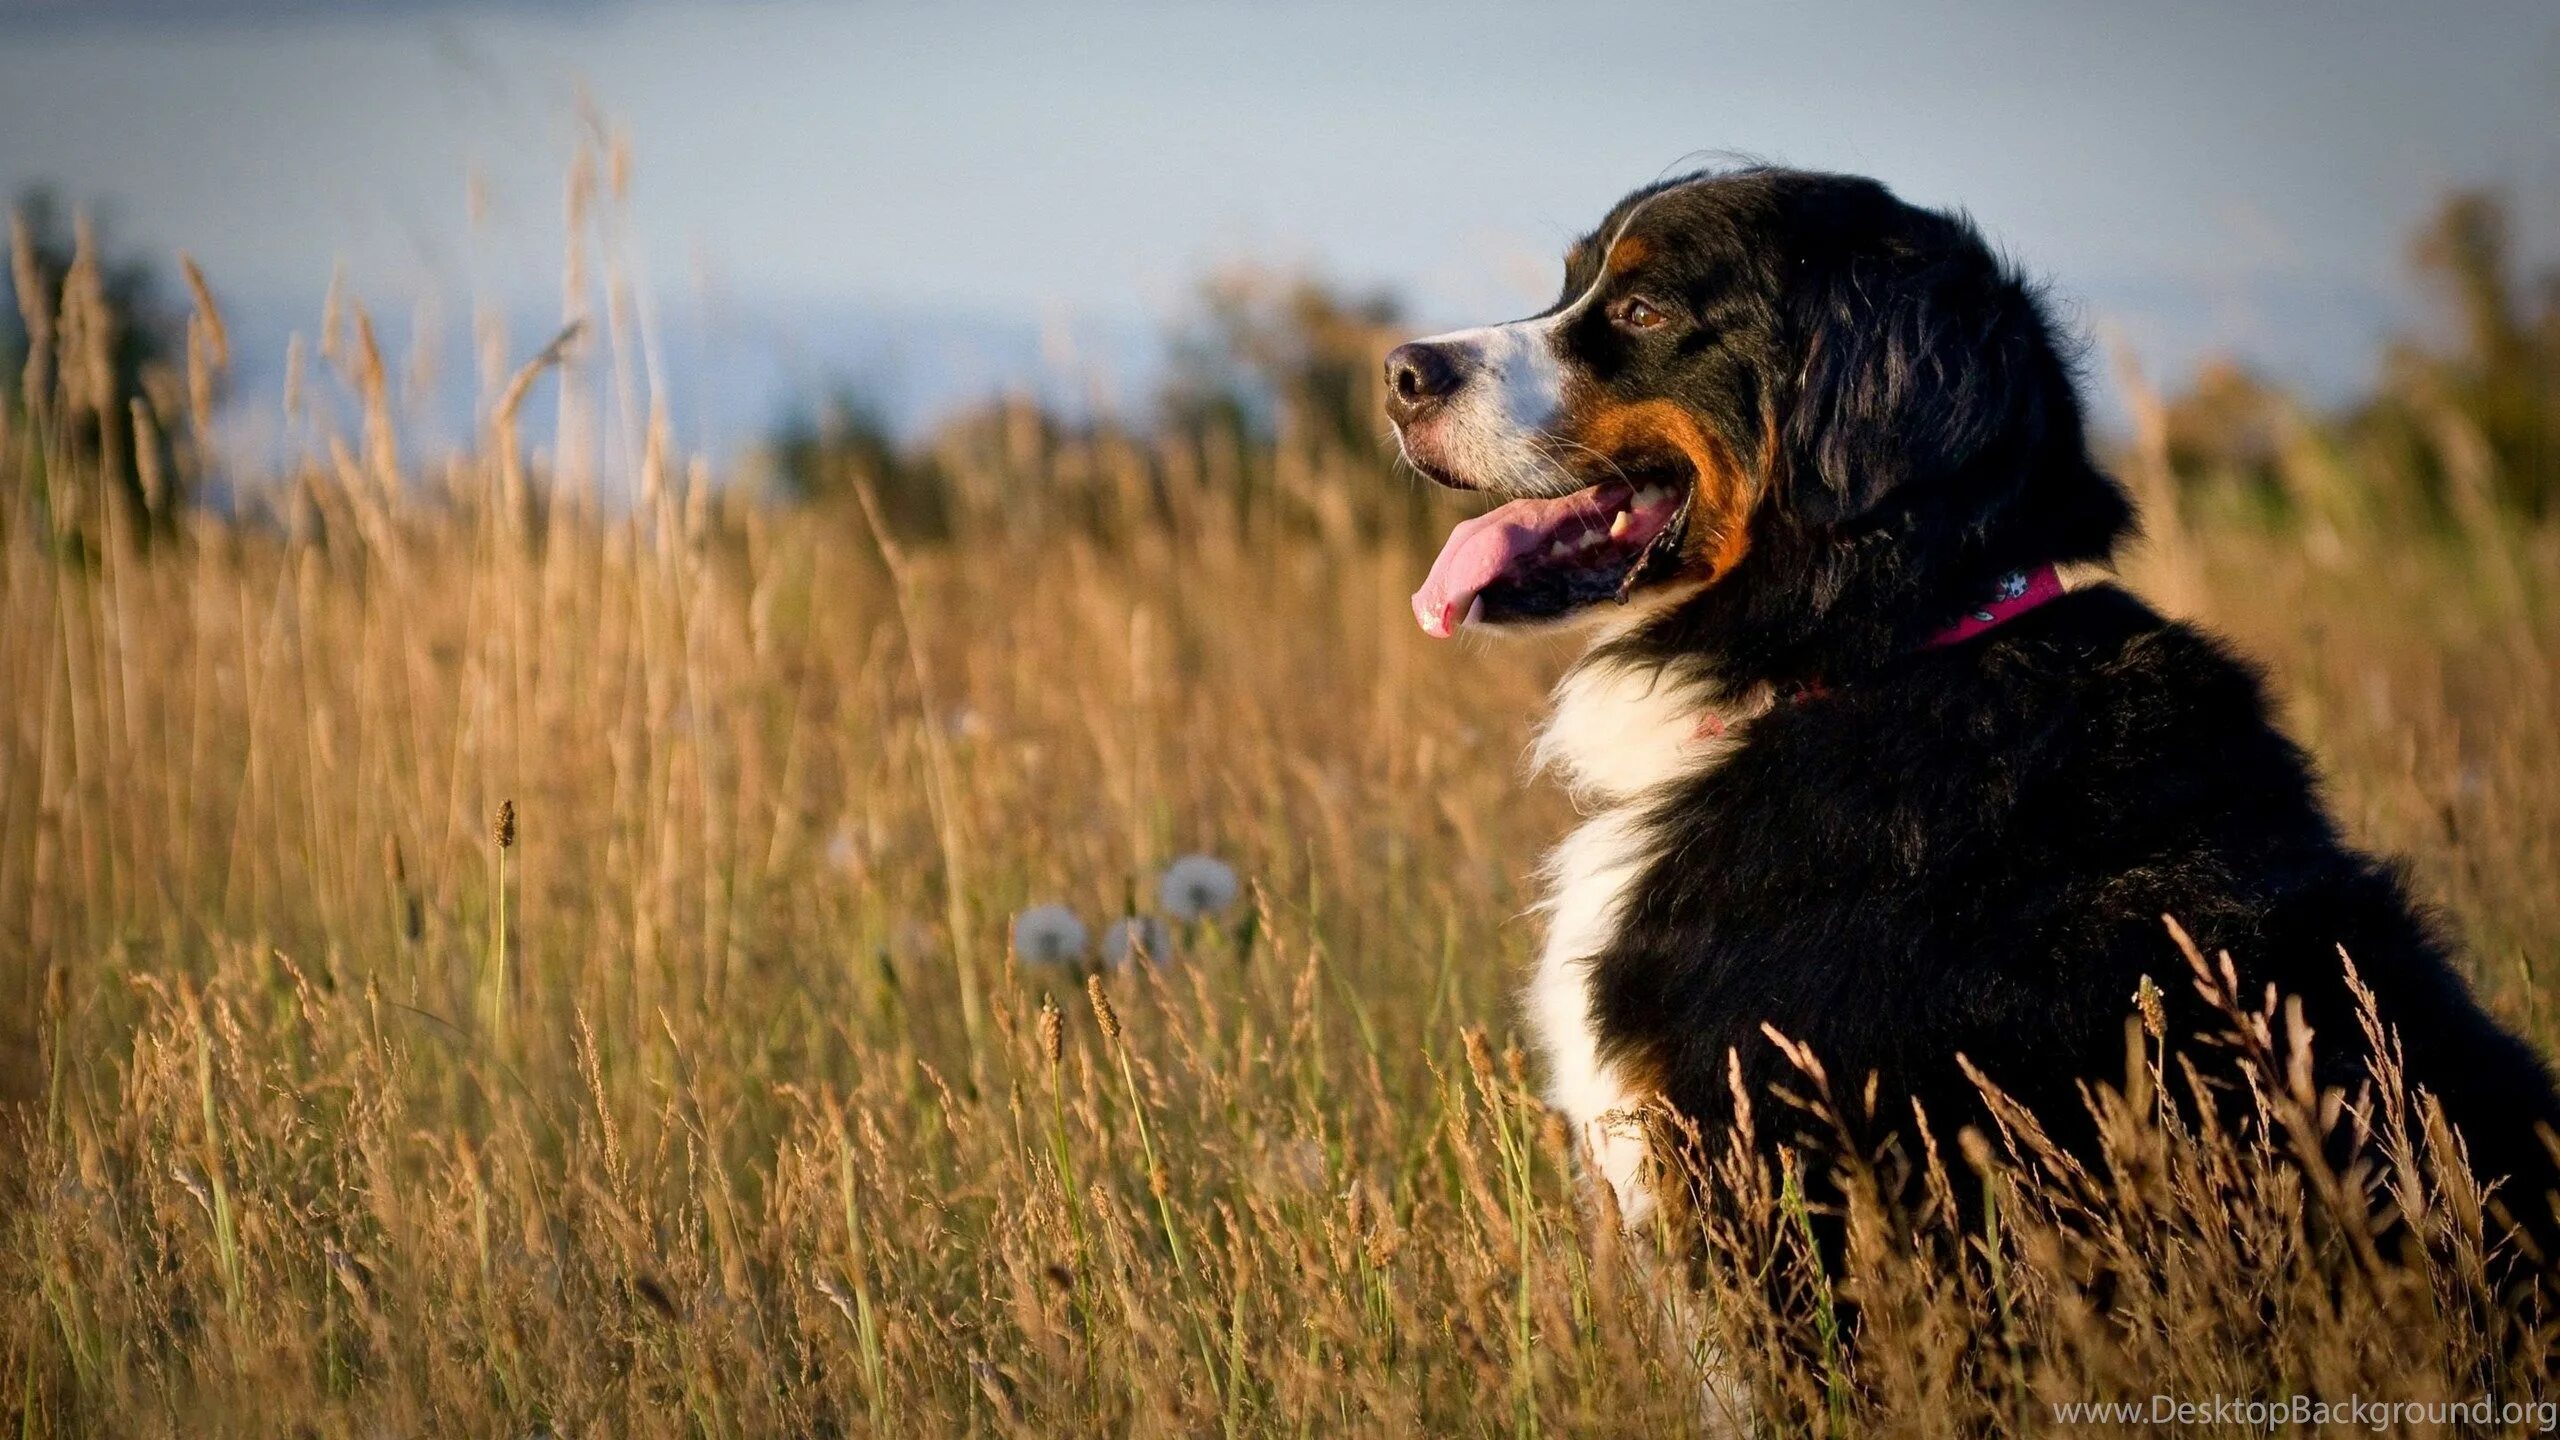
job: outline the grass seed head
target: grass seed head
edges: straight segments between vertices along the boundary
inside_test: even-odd
[[[1100,975],[1091,975],[1087,980],[1088,997],[1100,1027],[1107,1039],[1117,1042],[1122,1036],[1121,1021],[1105,991]]]
[[[2167,1026],[2164,1003],[2161,989],[2149,974],[2141,976],[2133,998],[2146,1034],[2156,1041],[2165,1037]]]
[[[1061,1013],[1054,1002],[1044,997],[1038,1019],[1038,1035],[1042,1051],[1049,1065],[1055,1067],[1063,1061],[1063,1023]]]

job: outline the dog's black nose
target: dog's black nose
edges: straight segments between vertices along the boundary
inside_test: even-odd
[[[1436,401],[1456,391],[1464,381],[1465,371],[1459,359],[1449,347],[1424,343],[1406,343],[1391,351],[1385,361],[1385,376],[1388,393],[1387,406],[1391,418],[1401,425]]]

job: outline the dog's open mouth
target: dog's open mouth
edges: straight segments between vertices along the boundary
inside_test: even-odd
[[[1555,499],[1517,499],[1460,523],[1451,533],[1411,604],[1424,632],[1445,639],[1462,623],[1496,624],[1551,618],[1603,600],[1620,600],[1655,567],[1657,556],[1676,552],[1692,486],[1672,477],[1640,476],[1632,480],[1612,479]]]

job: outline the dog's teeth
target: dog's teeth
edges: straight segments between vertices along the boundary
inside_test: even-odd
[[[1632,523],[1631,511],[1619,511],[1611,524],[1608,532],[1610,539],[1621,539],[1631,527]]]

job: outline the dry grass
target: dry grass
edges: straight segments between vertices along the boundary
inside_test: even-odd
[[[1525,875],[1569,817],[1518,765],[1554,651],[1430,647],[1403,617],[1425,542],[1398,520],[1343,520],[1389,480],[1373,460],[1309,447],[1247,457],[1283,502],[1240,509],[1218,458],[1076,442],[957,477],[980,494],[1074,482],[1090,524],[955,522],[956,540],[889,563],[858,510],[762,508],[672,461],[660,427],[580,419],[583,459],[527,460],[501,417],[475,456],[404,470],[366,341],[332,346],[374,421],[281,491],[271,519],[185,515],[175,540],[138,545],[69,434],[79,365],[48,370],[0,445],[0,1010],[14,1070],[0,1222],[0,1413],[31,1434],[1678,1434],[1721,1403],[1840,1433],[2047,1430],[2053,1402],[2126,1397],[2557,1398],[2544,1345],[2482,1315],[2460,1187],[2424,1215],[2425,1265],[2341,1276],[2298,1173],[2263,1163],[2299,1112],[2271,1033],[2265,1138],[2179,1134],[2136,1083],[2111,1124],[2119,1164],[2083,1178],[2036,1157],[2031,1129],[1945,1157],[1933,1187],[1988,1187],[1997,1218],[1958,1266],[1910,1239],[1939,1221],[1861,1207],[1849,1274],[1806,1274],[1786,1180],[1719,1161],[1759,1220],[1720,1231],[1704,1289],[1681,1309],[1574,1170],[1516,1046],[1508,995],[1533,945]],[[2560,623],[2553,534],[2486,523],[2452,534],[2349,518],[2299,534],[2184,528],[2158,509],[2136,581],[2268,657],[2357,837],[2405,854],[2470,935],[2490,1003],[2547,1047],[2560,1032],[2546,962],[2560,933]],[[1185,851],[1220,854],[1248,877],[1248,901],[1181,936],[1177,963],[1097,980],[1012,963],[1008,917],[1061,898],[1099,928]],[[641,498],[618,508],[541,480],[608,467]],[[1690,1344],[1723,1350],[1739,1381],[1704,1397]],[[1848,1296],[1864,1303],[1854,1352],[1825,1329]],[[1774,1264],[1801,1303],[1775,1310],[1755,1274]],[[591,352],[582,393],[616,393]]]

